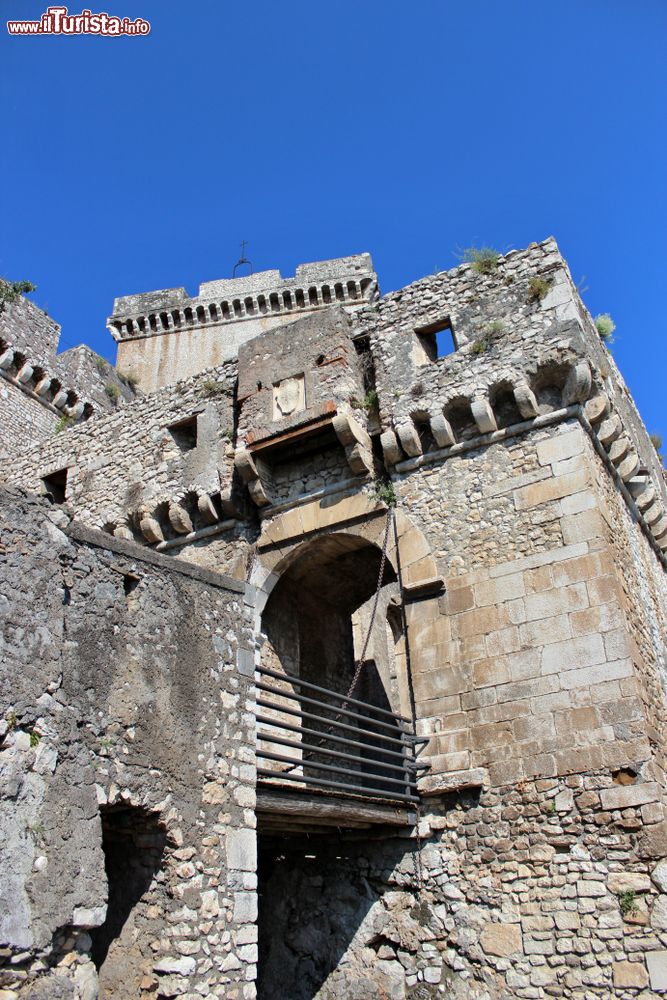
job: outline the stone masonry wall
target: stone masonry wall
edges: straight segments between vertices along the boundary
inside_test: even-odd
[[[253,658],[249,616],[243,585],[74,525],[62,509],[18,491],[3,491],[0,593],[4,622],[0,702],[0,827],[4,833],[0,885],[0,985],[8,997],[79,1000],[101,997],[253,997],[255,991],[256,927],[254,719],[251,710]],[[124,865],[123,877],[105,876],[104,838],[107,866]],[[110,933],[112,938],[105,958],[99,949]],[[112,852],[120,836],[121,858]]]
[[[419,834],[396,839],[344,836],[280,841],[265,848],[274,863],[267,872],[260,909],[260,998],[302,1000],[353,997],[358,1000],[452,997],[491,1000],[563,998],[578,1000],[613,997],[623,1000],[660,996],[667,988],[667,863],[653,857],[638,834],[647,808],[633,786],[618,786],[607,772],[590,772],[563,778],[538,779],[487,790],[452,793],[425,803]]]
[[[0,468],[0,478],[38,492],[43,491],[42,478],[58,470],[67,468],[67,498],[77,518],[94,527],[121,531],[124,537],[142,539],[140,524],[142,516],[153,515],[162,504],[165,513],[159,515],[167,538],[179,533],[169,520],[170,505],[176,505],[179,513],[172,516],[181,530],[193,528],[179,512],[183,508],[188,518],[199,518],[198,498],[222,493],[231,498],[233,463],[231,450],[234,425],[235,365],[227,365],[134,401],[117,412],[68,428],[19,457],[8,458]],[[210,507],[212,520],[222,515],[218,500]],[[196,426],[181,432],[179,425],[191,419]]]
[[[429,748],[435,772],[446,774],[468,768],[487,768],[493,786],[534,777],[552,777],[606,765],[613,769],[650,762],[645,780],[655,783],[653,753],[642,694],[645,661],[656,664],[656,650],[639,660],[632,632],[638,609],[627,606],[607,528],[608,508],[597,482],[606,480],[585,431],[574,421],[517,439],[508,449],[512,462],[493,453],[505,444],[466,453],[424,473],[408,475],[396,482],[400,505],[419,521],[441,567],[446,595],[408,606],[408,623],[412,628],[414,682],[420,728],[433,737]],[[664,608],[667,601],[663,570],[656,565],[655,583]],[[652,786],[655,800],[663,796],[656,785]]]

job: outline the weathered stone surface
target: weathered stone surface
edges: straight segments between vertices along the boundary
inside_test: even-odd
[[[480,945],[487,954],[503,957],[508,957],[523,951],[521,930],[520,926],[516,924],[500,923],[491,923],[485,925],[480,934]]]
[[[641,961],[623,961],[621,962],[614,962],[612,967],[613,975],[613,984],[616,989],[642,989],[648,985],[649,979],[644,963]]]
[[[667,894],[667,860],[659,862],[651,872],[651,878],[652,880],[661,892]]]
[[[650,981],[651,990],[662,992],[667,991],[667,950],[649,952],[646,959]]]

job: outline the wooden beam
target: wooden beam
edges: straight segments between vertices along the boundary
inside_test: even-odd
[[[417,821],[414,810],[393,805],[373,804],[359,799],[328,797],[289,792],[284,792],[258,787],[256,813],[282,816],[285,821],[290,817],[305,819],[323,825],[339,826],[372,825],[412,826]]]

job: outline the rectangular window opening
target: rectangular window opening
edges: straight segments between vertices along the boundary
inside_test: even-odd
[[[52,473],[46,476],[42,477],[42,482],[45,488],[46,494],[53,503],[60,504],[64,503],[66,499],[67,478],[68,470],[69,469],[65,468]]]
[[[422,364],[432,363],[440,358],[454,353],[457,349],[457,344],[449,318],[415,329],[415,333],[417,341],[417,363]]]
[[[197,417],[193,416],[188,418],[170,426],[167,428],[172,438],[182,452],[188,451],[194,449],[197,444]]]

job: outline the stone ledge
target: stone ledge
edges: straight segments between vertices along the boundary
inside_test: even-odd
[[[424,797],[441,795],[469,788],[479,788],[488,787],[489,783],[488,772],[486,768],[476,768],[463,771],[444,774],[430,774],[419,780],[419,794]]]
[[[219,588],[241,594],[245,592],[245,584],[232,578],[198,566],[166,556],[145,548],[135,542],[117,538],[97,529],[90,528],[75,520],[65,530],[67,535],[74,540],[109,550],[134,560],[150,564],[169,571],[174,571]]]

